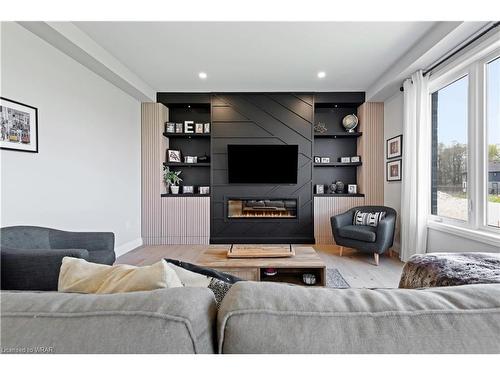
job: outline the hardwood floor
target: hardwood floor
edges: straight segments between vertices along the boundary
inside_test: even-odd
[[[373,255],[363,254],[351,249],[345,248],[341,257],[339,254],[340,250],[336,245],[312,245],[326,264],[328,268],[337,268],[349,285],[354,288],[397,288],[399,281],[403,264],[399,259],[385,255],[381,255],[379,267],[374,265],[374,260]],[[116,263],[136,265],[147,265],[152,264],[165,257],[182,260],[191,263],[195,263],[200,254],[208,247],[215,248],[213,247],[229,249],[229,245],[157,245],[153,246],[143,246],[121,256],[117,259]]]

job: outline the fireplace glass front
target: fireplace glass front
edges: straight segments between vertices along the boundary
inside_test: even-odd
[[[245,218],[267,218],[274,219],[276,218],[293,219],[297,217],[297,199],[230,199],[228,201],[228,218],[232,219]]]

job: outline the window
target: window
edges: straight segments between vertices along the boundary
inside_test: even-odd
[[[439,70],[431,73],[429,80],[430,117],[432,133],[430,149],[431,153],[431,192],[429,225],[435,229],[474,238],[489,244],[498,245],[500,240],[500,40],[491,37]]]
[[[487,225],[498,228],[500,227],[500,57],[486,64],[486,105],[487,141],[488,164],[487,171],[487,210]]]
[[[431,214],[463,221],[468,221],[467,163],[468,148],[467,144],[468,122],[468,76],[464,76],[431,94],[432,128],[433,135],[432,140],[432,157]]]

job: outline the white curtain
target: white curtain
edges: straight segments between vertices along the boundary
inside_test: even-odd
[[[430,183],[431,177],[431,140],[430,103],[428,89],[428,77],[422,75],[422,71],[417,71],[408,79],[404,83],[404,107],[402,181],[401,224],[401,259],[406,262],[411,255],[425,253],[427,244],[427,220],[429,212],[431,189]]]

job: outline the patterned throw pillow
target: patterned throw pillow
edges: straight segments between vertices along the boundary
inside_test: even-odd
[[[208,286],[209,290],[210,288],[214,294],[216,302],[217,309],[219,309],[220,305],[226,294],[232,286],[234,284],[227,283],[223,281],[219,280],[213,277]]]
[[[353,225],[359,225],[377,227],[379,222],[385,218],[386,214],[386,212],[364,212],[357,210],[356,209],[353,220]]]

